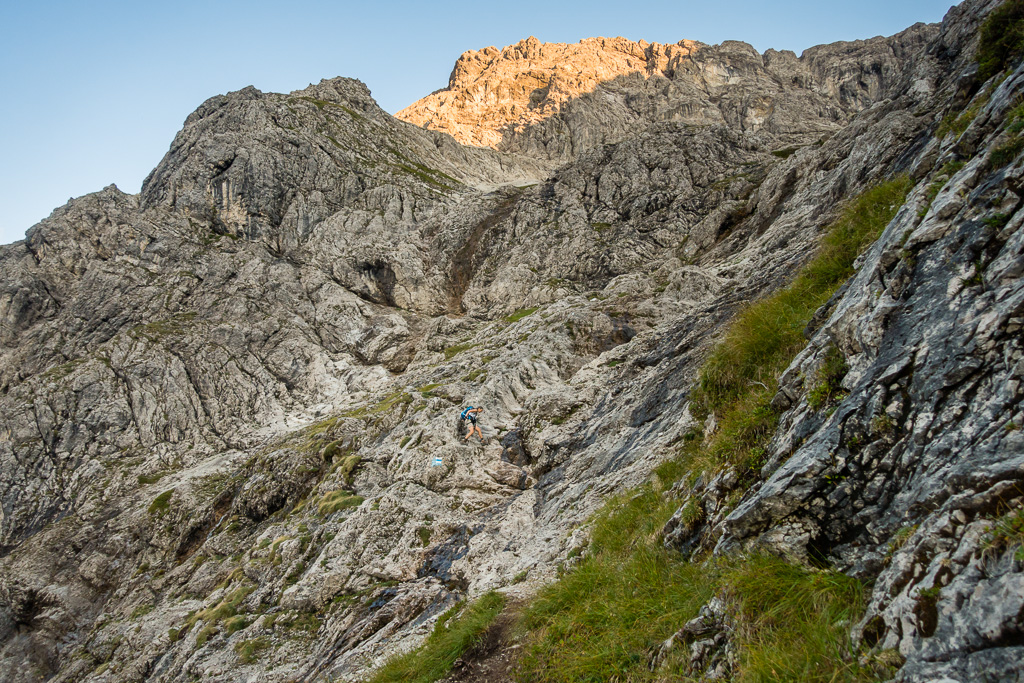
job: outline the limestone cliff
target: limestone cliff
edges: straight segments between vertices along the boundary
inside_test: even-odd
[[[446,87],[397,112],[397,117],[423,127],[450,133],[459,142],[564,161],[590,148],[616,142],[656,122],[670,121],[692,126],[725,125],[739,132],[762,133],[781,147],[811,143],[840,129],[852,115],[878,100],[908,89],[914,62],[922,57],[924,45],[935,36],[936,27],[919,24],[893,37],[814,47],[799,58],[791,52],[770,50],[760,55],[748,44],[732,40],[713,47],[685,39],[674,45],[630,41],[623,38],[590,38],[575,44],[543,44],[532,37],[501,50],[491,47],[462,54]]]
[[[387,657],[415,646],[451,604],[494,588],[525,599],[586,547],[589,519],[608,496],[639,484],[691,434],[714,432],[714,416],[699,424],[690,410],[697,370],[737,309],[789,282],[845,201],[884,179],[907,173],[914,184],[905,206],[858,263],[858,272],[815,316],[805,349],[783,375],[774,403],[782,421],[753,484],[741,489],[732,471],[669,493],[701,516],[673,519],[663,541],[682,552],[738,553],[756,548],[827,564],[874,583],[857,643],[900,652],[899,680],[1009,680],[1021,676],[1024,588],[1016,547],[991,541],[991,521],[1022,506],[1021,377],[1024,149],[1019,127],[1024,67],[980,83],[974,58],[979,23],[997,2],[968,0],[937,26],[918,25],[894,37],[761,56],[744,44],[657,46],[594,38],[575,46],[520,45],[462,56],[448,88],[415,106],[428,130],[385,115],[360,83],[339,77],[286,95],[244,90],[210,99],[192,114],[137,196],[110,187],[61,206],[0,257],[0,681],[360,680]],[[841,399],[825,411],[807,399],[826,354],[844,358]],[[486,444],[465,444],[454,420],[465,404],[482,405]]]

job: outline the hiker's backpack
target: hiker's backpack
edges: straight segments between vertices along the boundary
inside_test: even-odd
[[[461,412],[460,417],[460,421],[467,419],[469,415],[469,411],[473,410],[475,408],[472,406],[468,406]]]
[[[470,407],[460,413],[453,419],[452,428],[452,432],[455,437],[463,437],[465,430],[465,424],[467,413],[465,412],[471,408]]]

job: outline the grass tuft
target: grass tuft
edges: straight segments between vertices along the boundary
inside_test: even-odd
[[[865,602],[865,589],[859,581],[838,572],[807,569],[773,557],[755,556],[725,564],[722,579],[728,597],[738,605],[737,641],[739,646],[738,681],[786,680],[829,683],[836,681],[862,681],[875,680],[873,672],[861,670],[854,656],[847,630],[861,615]]]
[[[466,343],[454,345],[443,350],[443,352],[446,360],[450,360],[456,355],[462,352],[471,349],[477,345],[467,341]]]
[[[203,631],[208,631],[207,636],[217,632],[215,625],[236,616],[239,605],[256,589],[254,585],[244,585],[229,594],[214,606],[200,611],[191,613],[186,619],[185,624],[180,633],[188,632],[198,621],[203,621],[207,624]]]
[[[174,489],[170,489],[160,494],[153,500],[148,509],[149,514],[161,514],[165,512],[169,509],[170,504],[169,502],[174,493]]]
[[[1024,562],[1024,506],[1018,505],[1015,509],[995,520],[989,528],[983,545],[984,549],[988,551],[1016,548],[1014,555],[1016,560]]]
[[[537,306],[538,307],[526,308],[521,308],[504,318],[505,322],[514,323],[536,312],[541,307]]]
[[[203,627],[197,635],[195,643],[197,647],[203,647],[210,638],[218,633],[219,629],[214,625],[209,625]]]
[[[352,454],[338,460],[335,466],[337,473],[344,481],[346,485],[351,486],[354,481],[357,469],[361,462],[361,456]]]
[[[317,507],[319,516],[326,516],[343,509],[358,507],[365,499],[361,496],[355,495],[347,491],[333,491],[325,493],[320,500]]]
[[[264,637],[243,641],[235,645],[235,650],[242,662],[246,664],[250,664],[256,662],[258,658],[258,653],[270,647],[270,641]]]
[[[167,473],[161,471],[146,475],[142,474],[138,475],[137,480],[140,485],[147,485],[156,483]]]

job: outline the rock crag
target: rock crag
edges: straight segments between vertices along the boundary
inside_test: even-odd
[[[925,44],[935,36],[936,27],[919,24],[893,37],[814,47],[799,58],[790,51],[767,50],[762,56],[746,43],[730,41],[712,47],[688,39],[669,45],[616,38],[590,38],[575,44],[543,44],[532,37],[500,50],[493,47],[464,53],[458,60],[446,87],[397,112],[396,117],[426,128],[447,132],[462,144],[490,147],[563,162],[593,147],[618,142],[653,123],[669,121],[692,126],[726,125],[738,132],[770,134],[780,146],[812,143],[839,130],[853,114],[908,87],[907,76]]]

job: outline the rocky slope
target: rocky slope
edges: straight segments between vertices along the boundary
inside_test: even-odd
[[[975,0],[952,10],[941,26],[916,26],[893,38],[760,56],[740,44],[657,46],[586,40],[577,50],[531,43],[460,59],[450,88],[415,106],[454,134],[480,123],[479,149],[385,115],[360,83],[339,78],[283,96],[247,89],[209,100],[191,116],[137,197],[110,188],[68,203],[0,253],[0,680],[358,680],[386,657],[414,646],[453,602],[492,588],[526,596],[587,544],[587,520],[609,494],[637,485],[697,427],[688,402],[698,368],[724,325],[741,304],[784,285],[843,202],[885,177],[908,172],[916,183],[906,205],[861,262],[858,274],[819,314],[806,349],[784,376],[777,406],[786,411],[760,479],[749,492],[733,492],[729,473],[677,494],[700,502],[703,520],[666,528],[666,543],[686,550],[764,548],[830,563],[875,582],[869,612],[857,629],[866,647],[897,648],[906,659],[901,678],[1007,679],[1020,674],[1023,590],[1015,547],[992,540],[989,517],[1021,509],[1021,238],[1014,110],[1024,75],[979,83],[973,58],[979,21],[996,3]],[[845,396],[832,413],[808,405],[809,380],[834,348],[846,358]],[[486,444],[460,442],[453,420],[464,404],[482,405]],[[511,74],[540,73],[534,90]],[[551,77],[557,59],[575,70]]]

